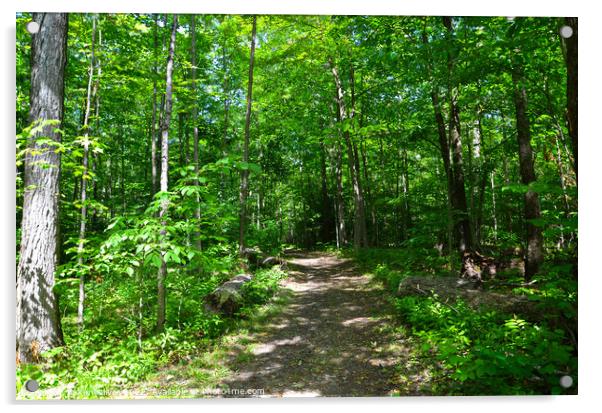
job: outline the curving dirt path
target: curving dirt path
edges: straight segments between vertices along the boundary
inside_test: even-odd
[[[408,350],[403,343],[403,338],[395,336],[388,320],[390,312],[382,287],[357,271],[351,261],[324,254],[297,254],[289,262],[289,277],[282,286],[291,291],[289,303],[282,311],[249,337],[251,354],[242,360],[234,358],[230,367],[235,373],[221,383],[236,391],[224,397],[250,397],[239,390],[261,389],[264,397],[301,396],[389,396],[399,387],[397,371],[401,361],[408,358]],[[252,395],[257,396],[257,391],[251,391]]]

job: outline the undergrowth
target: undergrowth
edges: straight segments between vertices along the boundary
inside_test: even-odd
[[[154,333],[152,312],[145,311],[142,319],[136,318],[136,308],[123,305],[133,293],[130,285],[124,282],[116,282],[108,289],[91,291],[87,298],[89,309],[88,322],[83,330],[79,331],[72,312],[63,316],[63,327],[66,345],[41,354],[37,364],[21,364],[17,367],[16,388],[18,399],[43,399],[50,398],[73,399],[107,398],[142,381],[166,366],[182,363],[191,363],[213,348],[225,334],[236,332],[251,315],[258,313],[261,306],[272,299],[278,291],[278,283],[286,275],[277,267],[257,271],[252,281],[245,286],[244,303],[238,313],[230,318],[204,310],[203,298],[226,278],[225,274],[201,277],[197,274],[181,274],[177,279],[189,278],[190,283],[187,290],[179,290],[178,286],[168,283],[169,299],[168,325],[162,333]],[[67,311],[72,310],[78,303],[72,288],[65,288],[60,294]],[[40,389],[34,393],[27,392],[23,385],[32,378],[40,384]],[[143,305],[152,307],[153,303],[143,301]]]
[[[429,365],[431,378],[425,393],[469,395],[577,394],[577,370],[576,343],[572,327],[576,325],[576,282],[570,277],[571,267],[565,263],[546,262],[533,286],[501,290],[500,293],[525,295],[537,304],[539,316],[537,320],[527,320],[524,315],[504,313],[493,307],[472,308],[460,299],[450,303],[434,294],[398,297],[396,293],[400,282],[406,277],[420,275],[448,275],[445,257],[440,257],[435,250],[408,246],[404,249],[365,249],[355,255],[360,266],[377,280],[384,283],[390,293],[390,299],[400,324],[400,329],[414,345],[414,356]],[[560,377],[570,375],[574,382],[569,389],[560,386]]]

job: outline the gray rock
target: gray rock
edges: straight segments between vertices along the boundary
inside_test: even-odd
[[[247,283],[251,281],[253,277],[251,274],[239,274],[221,285],[212,292],[211,294],[207,296],[205,308],[212,312],[218,312],[232,315],[242,306],[244,299],[242,292],[242,287]]]
[[[275,265],[281,265],[281,266],[286,264],[286,262],[284,259],[277,257],[273,257],[272,256],[265,258],[262,262],[262,266],[265,267],[272,267]]]

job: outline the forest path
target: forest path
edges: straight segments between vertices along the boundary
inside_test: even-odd
[[[398,388],[400,362],[409,360],[409,350],[392,326],[390,305],[386,300],[387,294],[381,285],[358,271],[350,260],[323,253],[294,253],[289,261],[289,277],[282,284],[290,293],[288,303],[281,311],[248,336],[248,357],[234,357],[229,367],[234,373],[221,383],[234,391],[224,397],[245,397],[239,390],[244,390],[263,389],[263,397],[302,396],[389,396]],[[415,378],[421,381],[422,372],[416,372]]]
[[[260,308],[234,332],[225,335],[198,356],[163,368],[147,381],[135,385],[115,395],[116,398],[176,397],[180,398],[217,397],[249,397],[378,396],[430,394],[431,365],[416,355],[412,340],[404,335],[393,318],[394,310],[387,300],[389,294],[380,283],[360,272],[351,260],[324,253],[296,253],[287,255],[289,277],[281,282],[281,290],[272,303]]]

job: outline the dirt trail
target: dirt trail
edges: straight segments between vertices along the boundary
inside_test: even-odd
[[[232,389],[262,389],[264,396],[278,397],[287,396],[389,396],[396,387],[398,376],[396,369],[400,362],[408,357],[402,338],[393,336],[392,329],[385,328],[389,325],[386,294],[379,285],[357,271],[351,261],[324,254],[297,254],[289,262],[289,277],[282,286],[292,291],[290,301],[284,310],[251,335],[252,356],[242,361],[234,361],[230,368],[236,373],[222,383]],[[239,391],[235,397],[242,397]]]

